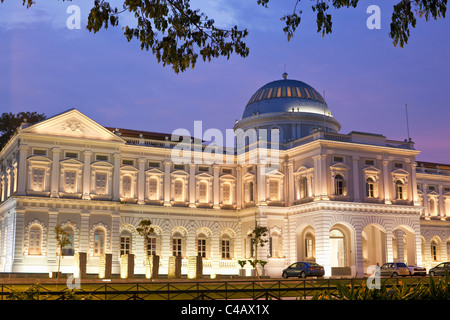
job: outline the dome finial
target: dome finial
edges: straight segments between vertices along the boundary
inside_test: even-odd
[[[285,71],[282,75],[283,79],[286,80],[288,76],[288,75]]]

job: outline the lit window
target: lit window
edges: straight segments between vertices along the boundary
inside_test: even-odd
[[[375,196],[375,184],[374,180],[370,177],[366,179],[366,197],[370,198],[374,198]]]
[[[149,181],[149,199],[152,200],[158,200],[158,179],[156,178],[150,178]]]
[[[31,255],[41,255],[42,232],[42,231],[41,227],[37,225],[34,225],[30,228],[29,233],[29,249],[28,253]]]
[[[120,243],[120,255],[130,254],[131,252],[131,235],[130,233],[125,231],[121,234]]]
[[[277,181],[270,181],[269,186],[269,190],[270,200],[273,201],[279,201],[279,182]]]
[[[245,202],[253,202],[254,200],[254,185],[252,181],[249,181],[249,182],[245,184]]]
[[[32,187],[33,191],[44,191],[45,173],[45,169],[41,168],[33,168],[32,173]]]
[[[182,254],[182,239],[181,235],[177,234],[173,236],[172,243],[172,255],[175,256],[181,256]]]
[[[94,235],[94,247],[93,245],[94,251],[94,256],[99,256],[105,253],[105,234],[104,230],[96,229]]]
[[[281,243],[281,238],[278,232],[273,232],[270,237],[269,240],[269,253],[271,257],[277,258],[281,257],[281,248],[280,241]]]
[[[335,176],[335,195],[339,196],[343,196],[344,194],[344,179],[341,174],[340,176],[339,174]]]
[[[183,182],[180,180],[176,180],[174,184],[174,200],[177,201],[184,201],[183,196]]]
[[[300,179],[299,183],[300,191],[299,193],[300,199],[303,199],[307,197],[307,178],[306,176],[302,176]]]
[[[75,171],[65,171],[64,173],[65,191],[65,192],[70,193],[76,193],[76,180],[77,172]]]
[[[131,198],[132,180],[130,176],[124,176],[122,179],[122,193],[123,197],[127,198]]]
[[[401,180],[397,180],[396,183],[396,199],[399,200],[406,200],[405,187],[402,181]]]
[[[149,237],[151,238],[147,239],[147,256],[156,255],[156,251],[157,241],[156,237]]]
[[[208,199],[207,196],[207,183],[205,182],[200,182],[199,187],[199,202],[202,203],[206,203]]]
[[[229,183],[225,183],[224,185],[223,183],[223,203],[226,204],[231,204],[231,187]]]
[[[65,256],[73,256],[74,254],[73,239],[74,241],[74,230],[70,227],[65,227],[64,230],[68,235],[68,237],[69,243],[65,246],[62,249],[62,254]]]
[[[206,243],[207,241],[204,235],[201,235],[197,240],[197,255],[202,257],[205,258],[206,258]]]
[[[107,194],[107,174],[105,173],[96,173],[95,179],[96,193],[100,195],[104,195]]]
[[[222,238],[221,243],[221,258],[224,259],[231,259],[230,244],[230,238],[226,235],[225,234]]]

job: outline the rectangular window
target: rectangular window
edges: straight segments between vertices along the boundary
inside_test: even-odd
[[[183,164],[174,164],[174,169],[179,170],[184,170],[184,168],[185,168]]]
[[[344,158],[341,156],[334,156],[334,162],[344,162]]]
[[[130,254],[131,252],[131,238],[128,236],[122,236],[120,239],[120,255]]]
[[[224,259],[231,259],[230,250],[230,241],[228,240],[222,240],[221,243],[221,258]]]
[[[397,162],[395,163],[394,164],[395,169],[396,168],[401,169],[403,168],[403,163]]]
[[[209,172],[209,167],[203,166],[199,166],[198,170],[201,172]]]
[[[225,174],[232,174],[232,169],[228,168],[224,168],[223,170],[222,168],[222,173]]]
[[[181,256],[182,252],[182,239],[180,238],[176,238],[172,239],[172,252],[173,256]]]
[[[77,172],[75,171],[66,171],[64,172],[65,192],[70,193],[76,193],[76,178]]]
[[[95,179],[96,193],[100,195],[104,195],[107,194],[107,174],[105,173],[96,173]]]
[[[37,155],[46,156],[47,154],[47,150],[41,149],[34,149],[33,151],[33,155]]]
[[[147,255],[151,256],[152,255],[156,255],[156,238],[154,237],[147,239]]]
[[[368,159],[365,160],[365,165],[368,165],[373,166],[374,164],[374,160]]]
[[[78,153],[74,152],[66,152],[65,154],[65,158],[76,158],[74,159],[78,158]]]
[[[32,171],[32,184],[33,188],[31,188],[35,191],[44,191],[45,173],[45,169],[41,168],[34,168]]]
[[[149,167],[154,168],[158,168],[160,167],[160,163],[158,162],[150,162],[148,163]]]
[[[132,160],[128,160],[124,159],[123,161],[122,159],[122,164],[124,165],[128,165],[132,166],[134,165],[134,161]]]
[[[231,188],[229,184],[224,184],[223,187],[223,203],[226,204],[231,204]]]
[[[279,182],[277,181],[270,181],[269,184],[269,192],[270,200],[273,201],[279,201]]]
[[[198,256],[200,256],[204,258],[206,257],[206,239],[198,239],[197,242],[197,252]]]
[[[108,161],[108,156],[106,155],[96,155],[96,160],[99,161]]]

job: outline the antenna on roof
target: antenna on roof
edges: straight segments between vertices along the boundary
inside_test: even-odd
[[[286,64],[284,64],[284,73],[282,75],[283,79],[286,80],[288,75],[286,71]]]
[[[408,114],[407,104],[405,104],[406,118],[407,130],[408,142],[411,141],[409,129],[409,125]]]

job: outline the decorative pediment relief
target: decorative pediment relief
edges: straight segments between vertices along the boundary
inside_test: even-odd
[[[82,138],[108,141],[125,142],[124,140],[99,124],[75,109],[71,109],[71,110],[47,119],[43,121],[25,128],[21,132],[25,134],[31,133],[34,134],[56,136],[62,136],[76,138]]]

